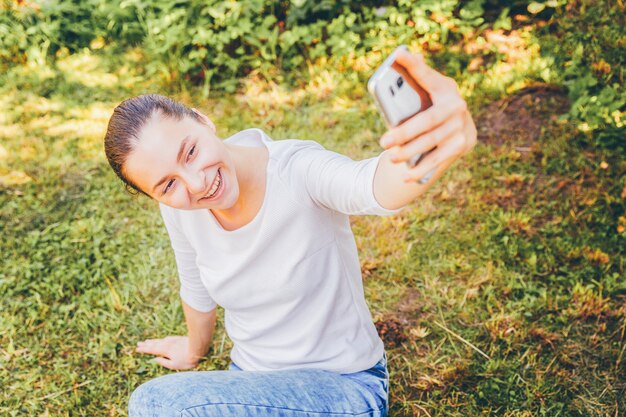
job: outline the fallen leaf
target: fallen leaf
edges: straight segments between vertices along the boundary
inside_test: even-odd
[[[585,248],[584,251],[584,256],[591,262],[597,264],[609,264],[610,258],[608,254],[599,249]]]
[[[418,327],[410,329],[409,333],[411,337],[422,339],[420,338],[424,338],[430,334],[430,330],[427,328],[420,326],[418,326]]]

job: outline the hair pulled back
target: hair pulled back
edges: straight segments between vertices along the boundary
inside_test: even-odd
[[[186,116],[190,117],[202,123],[202,119],[198,114],[188,107],[167,97],[155,94],[146,94],[127,99],[116,107],[109,121],[104,141],[105,152],[110,166],[117,175],[125,184],[128,191],[134,194],[140,193],[148,195],[129,179],[124,172],[124,165],[129,155],[134,149],[142,129],[154,113],[158,112],[161,116],[181,120]]]

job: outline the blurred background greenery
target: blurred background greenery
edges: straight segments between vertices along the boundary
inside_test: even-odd
[[[0,414],[12,416],[124,416],[127,397],[138,384],[167,371],[132,352],[137,339],[184,332],[172,254],[154,202],[127,195],[107,164],[101,147],[107,120],[116,104],[133,95],[150,92],[170,95],[209,114],[224,137],[246,127],[259,126],[273,137],[311,139],[358,159],[376,154],[384,126],[363,86],[378,64],[401,42],[424,54],[431,65],[457,80],[478,124],[480,144],[470,156],[456,164],[431,192],[394,218],[353,218],[369,304],[390,356],[392,416],[617,416],[625,414],[626,284],[624,277],[626,170],[625,7],[623,1],[559,0],[330,1],[60,0],[37,1],[3,0],[0,4],[0,254]],[[201,369],[223,369],[228,363],[229,342],[220,323],[213,347]]]

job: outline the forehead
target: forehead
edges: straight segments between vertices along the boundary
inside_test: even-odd
[[[202,125],[193,119],[186,116],[179,120],[173,117],[165,116],[158,112],[153,113],[138,133],[133,153],[139,151],[149,152],[159,148],[154,145],[167,146],[179,145],[186,135],[192,134],[200,130]]]

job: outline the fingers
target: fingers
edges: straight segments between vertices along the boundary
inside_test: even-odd
[[[476,146],[477,142],[477,130],[473,120],[469,112],[466,112],[463,125],[464,135],[466,139],[466,144],[464,153],[468,153],[470,151]]]
[[[404,51],[399,51],[396,60],[396,62],[405,68],[409,73],[424,89],[430,93],[434,93],[449,85],[451,79],[450,79],[427,65],[422,54],[414,54]]]
[[[434,148],[459,132],[463,129],[463,122],[457,118],[454,118],[430,131],[407,143],[402,146],[398,146],[393,149],[390,158],[392,162],[403,162],[412,159],[415,155],[424,153]]]
[[[447,161],[456,159],[461,155],[465,145],[465,141],[463,135],[459,133],[449,140],[442,144],[423,158],[416,167],[413,168],[408,171],[405,176],[405,182],[414,182],[419,180],[425,176],[429,172],[433,169],[441,165]]]
[[[167,343],[165,339],[149,339],[142,342],[141,341],[137,343],[136,351],[140,353],[156,355],[161,356],[167,356]]]
[[[166,341],[163,339],[148,339],[148,340],[137,342],[136,352],[158,356],[153,360],[157,363],[169,369],[175,369],[174,363],[169,357],[166,351]]]
[[[387,149],[393,146],[402,145],[431,130],[446,122],[449,119],[458,115],[466,112],[467,108],[465,101],[460,98],[451,97],[448,101],[431,107],[424,111],[419,113],[400,125],[387,131],[381,138],[380,143],[383,148]]]
[[[155,357],[155,362],[169,369],[179,369],[174,363],[171,359],[166,358],[162,357]]]
[[[188,336],[169,336],[161,339],[150,339],[138,342],[135,351],[156,356],[153,361],[169,369],[174,369],[178,370],[191,369],[197,366],[201,356],[195,356],[189,352]]]
[[[458,118],[464,119],[467,112],[467,105],[459,93],[458,86],[454,80],[439,73],[428,66],[425,62],[423,56],[419,54],[413,55],[404,51],[400,51],[396,59],[399,64],[405,67],[411,76],[425,89],[429,92],[433,103],[431,107],[385,133],[380,141],[381,146],[386,149],[395,146],[403,145],[449,121]]]

